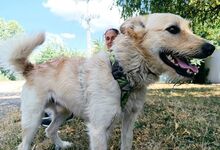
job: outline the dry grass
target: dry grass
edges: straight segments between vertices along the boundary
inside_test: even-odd
[[[180,86],[176,86],[164,84],[155,84],[157,85],[150,86],[143,112],[135,124],[133,146],[133,150],[210,150],[216,150],[220,149],[220,85],[197,85],[185,84]],[[20,117],[18,110],[10,113],[7,118],[1,119],[0,130],[0,150],[11,150],[15,148],[21,140]],[[66,122],[66,124],[61,127],[60,132],[61,137],[74,143],[74,147],[70,150],[79,150],[88,149],[88,137],[86,133],[86,127],[82,120],[77,118],[70,122]],[[44,134],[44,128],[41,127],[36,137],[34,142],[36,149],[41,150],[45,149],[50,150],[54,149],[54,147],[49,139],[46,138]],[[120,141],[120,129],[118,124],[113,133],[113,135],[109,144],[111,150],[115,150],[119,149]]]

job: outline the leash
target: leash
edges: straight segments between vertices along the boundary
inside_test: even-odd
[[[109,57],[112,68],[112,74],[114,78],[118,83],[121,90],[121,107],[123,111],[127,102],[131,92],[133,89],[133,88],[130,84],[130,83],[127,79],[125,74],[124,74],[122,66],[120,66],[118,61],[115,57],[115,55],[111,52],[109,52]]]

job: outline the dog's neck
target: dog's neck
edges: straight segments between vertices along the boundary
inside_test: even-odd
[[[115,57],[119,63],[122,67],[125,75],[130,83],[134,88],[140,88],[149,84],[153,83],[159,79],[160,72],[158,72],[148,59],[145,57],[152,57],[150,56],[145,56],[148,54],[143,54],[141,49],[138,47],[130,40],[125,37],[121,37],[123,38],[117,38],[117,39],[112,47]]]

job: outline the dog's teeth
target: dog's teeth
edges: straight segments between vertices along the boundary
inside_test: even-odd
[[[170,61],[171,62],[177,66],[179,65],[175,63],[175,61],[171,55],[168,55],[167,57]]]
[[[172,62],[174,64],[176,64],[175,60],[173,58],[169,61]]]
[[[192,73],[190,69],[187,69],[187,73],[189,74],[193,74]]]
[[[169,55],[166,57],[170,60],[174,60],[173,59],[171,55]]]
[[[187,69],[187,73],[190,73],[190,71],[191,70]]]

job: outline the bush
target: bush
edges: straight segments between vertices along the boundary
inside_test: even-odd
[[[17,22],[12,20],[7,21],[1,18],[0,19],[0,40],[5,40],[19,34],[23,33],[24,31],[23,27]],[[9,70],[7,70],[2,67],[0,67],[0,74],[4,76],[8,79],[12,80],[16,80],[16,75],[15,77],[14,73]],[[5,54],[0,54],[3,55]]]
[[[16,80],[16,77],[14,73],[9,70],[5,69],[2,67],[0,67],[0,74],[6,77],[7,79],[12,80]]]
[[[83,58],[84,54],[84,53],[77,52],[67,48],[60,46],[56,46],[56,47],[49,45],[45,47],[44,47],[42,51],[41,50],[40,54],[33,56],[32,60],[33,59],[37,64],[40,64],[52,59],[62,56],[68,57],[75,56],[82,56]]]

